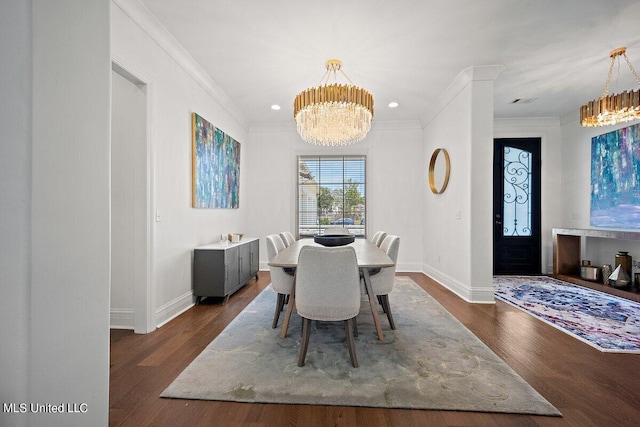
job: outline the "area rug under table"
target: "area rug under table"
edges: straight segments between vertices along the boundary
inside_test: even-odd
[[[633,353],[640,353],[640,304],[632,301],[565,282],[546,276],[496,276],[493,281],[496,286],[496,297],[528,313],[604,352]]]
[[[279,339],[280,327],[272,329],[271,324],[276,295],[270,286],[263,291],[228,326],[177,378],[160,396],[173,398],[251,402],[455,410],[548,415],[561,415],[558,411],[420,287],[407,277],[398,277],[390,298],[397,330],[389,330],[386,316],[382,314],[384,341],[377,341],[368,302],[363,301],[362,310],[358,318],[358,335],[355,339],[359,368],[351,367],[342,323],[314,323],[305,366],[297,367],[297,360],[300,347],[300,318],[294,314],[287,337]]]

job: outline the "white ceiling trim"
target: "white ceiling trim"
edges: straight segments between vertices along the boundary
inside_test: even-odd
[[[162,49],[199,85],[236,120],[246,132],[249,128],[249,122],[247,118],[228,96],[175,38],[139,0],[111,0],[128,16]]]
[[[473,81],[495,81],[505,68],[505,65],[489,65],[485,66],[475,66],[469,67],[461,71],[453,81],[438,98],[436,101],[426,112],[421,122],[424,128],[457,96],[465,87]]]

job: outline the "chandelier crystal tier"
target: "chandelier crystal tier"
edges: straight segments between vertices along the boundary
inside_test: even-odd
[[[580,122],[583,127],[593,127],[598,126],[613,125],[630,121],[640,119],[640,90],[623,91],[622,93],[609,95],[609,89],[616,60],[622,55],[639,85],[640,85],[640,78],[631,64],[626,54],[626,47],[621,47],[610,52],[611,61],[603,95],[599,99],[591,101],[581,107],[580,112]]]
[[[370,129],[374,111],[374,101],[372,95],[365,89],[355,86],[341,68],[341,61],[334,59],[326,61],[326,71],[318,86],[306,89],[298,94],[294,101],[294,116],[297,126],[297,130],[304,141],[313,144],[328,146],[343,145],[355,143],[364,139]],[[337,76],[338,70],[348,80],[348,84],[337,84]],[[332,77],[332,83],[329,82]]]

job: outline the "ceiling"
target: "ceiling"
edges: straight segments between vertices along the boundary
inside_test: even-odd
[[[625,45],[630,62],[640,71],[640,1],[626,0],[324,0],[320,1],[300,0],[141,0],[155,16],[211,77],[244,116],[249,125],[268,123],[293,123],[293,100],[297,93],[320,82],[327,58],[342,59],[343,69],[353,82],[371,92],[375,100],[374,121],[423,120],[428,110],[459,73],[467,67],[483,65],[504,65],[504,69],[495,82],[495,118],[557,117],[576,112],[583,103],[602,95],[609,66],[609,51]],[[623,60],[614,72],[611,92],[638,88],[638,84]],[[394,110],[387,106],[392,100],[400,104]],[[274,103],[282,109],[276,112],[269,107]],[[534,102],[511,103],[516,99],[529,100]]]

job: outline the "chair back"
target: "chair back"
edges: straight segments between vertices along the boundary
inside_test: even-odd
[[[285,249],[285,245],[281,237],[277,234],[272,234],[266,237],[267,251],[268,259],[271,260],[274,256],[280,252]]]
[[[291,232],[285,231],[280,233],[280,236],[283,242],[286,247],[290,246],[291,244],[295,242],[295,239]]]
[[[395,278],[396,266],[383,268],[378,274],[371,276],[371,283],[374,294],[379,295],[386,295],[390,293],[393,287]],[[395,264],[397,261],[400,240],[398,236],[392,235],[387,235],[382,243],[380,247],[392,260]]]
[[[323,247],[305,246],[300,250],[296,273],[296,307],[298,312],[302,317],[313,320],[330,321],[346,320],[354,317],[359,313],[361,297],[359,282],[359,271],[354,248],[349,246],[335,247]]]
[[[350,234],[348,229],[343,227],[331,227],[324,230],[324,235],[348,235]]]
[[[280,267],[269,266],[272,286],[277,293],[286,294],[290,294],[291,292],[294,277],[288,274]],[[271,260],[276,254],[285,249],[284,243],[278,234],[274,234],[267,236],[266,241],[268,259]]]
[[[382,243],[387,235],[387,233],[383,231],[377,231],[373,236],[370,241],[376,245],[376,246],[380,247]]]

